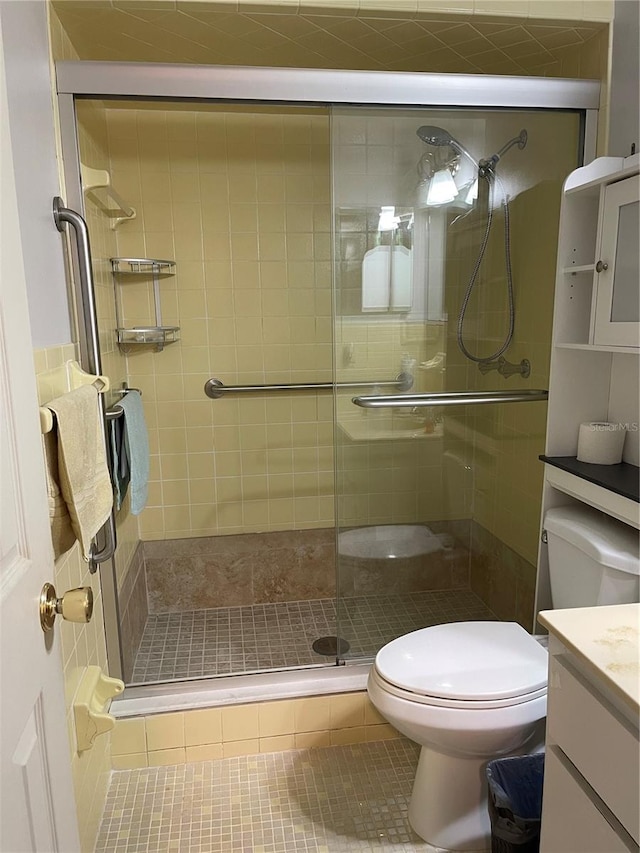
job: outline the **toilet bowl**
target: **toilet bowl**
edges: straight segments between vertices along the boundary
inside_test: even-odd
[[[545,649],[518,624],[486,621],[453,623],[421,629],[394,640],[381,649],[370,672],[367,688],[372,704],[399,731],[422,746],[409,809],[409,820],[416,833],[433,846],[445,850],[484,851],[490,848],[490,825],[487,808],[486,763],[494,757],[534,752],[543,747],[546,709],[547,655]]]

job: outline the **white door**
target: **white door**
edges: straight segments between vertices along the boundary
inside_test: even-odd
[[[39,623],[38,604],[42,584],[53,581],[53,558],[49,527],[41,442],[38,430],[36,393],[16,198],[6,104],[7,95],[0,35],[0,185],[0,799],[0,852],[11,853],[26,851],[73,853],[79,846],[65,713],[61,656],[55,630],[45,638]]]

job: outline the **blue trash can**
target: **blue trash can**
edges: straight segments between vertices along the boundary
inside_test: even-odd
[[[488,805],[491,824],[491,853],[538,853],[540,842],[540,831],[544,767],[544,753],[496,759],[489,762],[486,769],[488,788]]]

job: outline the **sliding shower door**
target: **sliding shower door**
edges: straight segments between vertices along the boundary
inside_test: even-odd
[[[125,502],[118,516],[118,546],[113,567],[100,570],[111,672],[134,684],[330,664],[337,659],[369,657],[394,636],[433,622],[475,618],[515,618],[531,627],[541,476],[536,456],[542,449],[545,402],[477,406],[414,405],[374,409],[354,397],[546,388],[558,213],[562,179],[582,160],[582,142],[593,157],[599,86],[592,82],[477,76],[65,62],[56,65],[68,205],[86,214],[91,234],[102,357],[115,393],[123,382],[141,389],[152,449],[148,506],[136,517]],[[467,351],[485,357],[499,350],[512,313],[505,298],[504,193],[510,196],[511,261],[515,296],[515,333],[511,345],[480,372],[456,341],[462,304],[466,305],[462,336]],[[171,341],[122,340],[122,334],[151,325],[174,328]],[[498,175],[491,194],[494,227],[486,241],[488,186],[476,173],[482,157]],[[529,378],[519,374],[524,359],[530,362]]]
[[[508,619],[532,628],[542,468],[536,457],[543,451],[546,406],[544,400],[476,405],[430,405],[423,395],[457,392],[516,392],[547,388],[559,203],[563,178],[580,163],[581,118],[570,112],[335,108],[332,112],[335,313],[337,570],[339,656],[348,659],[369,657],[394,637],[431,624],[461,620]],[[374,409],[368,397],[396,392],[381,387],[360,393],[344,386],[359,380],[386,380],[400,375],[404,386],[400,394],[418,394],[418,405],[399,405],[402,400]],[[479,175],[479,163],[489,159],[490,181]],[[513,338],[507,341],[513,311],[515,315]]]

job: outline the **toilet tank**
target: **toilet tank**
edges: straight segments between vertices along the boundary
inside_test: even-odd
[[[640,533],[632,528],[585,505],[552,508],[545,514],[544,525],[547,534],[550,581],[553,608],[566,608],[630,603],[639,601],[640,561]]]

